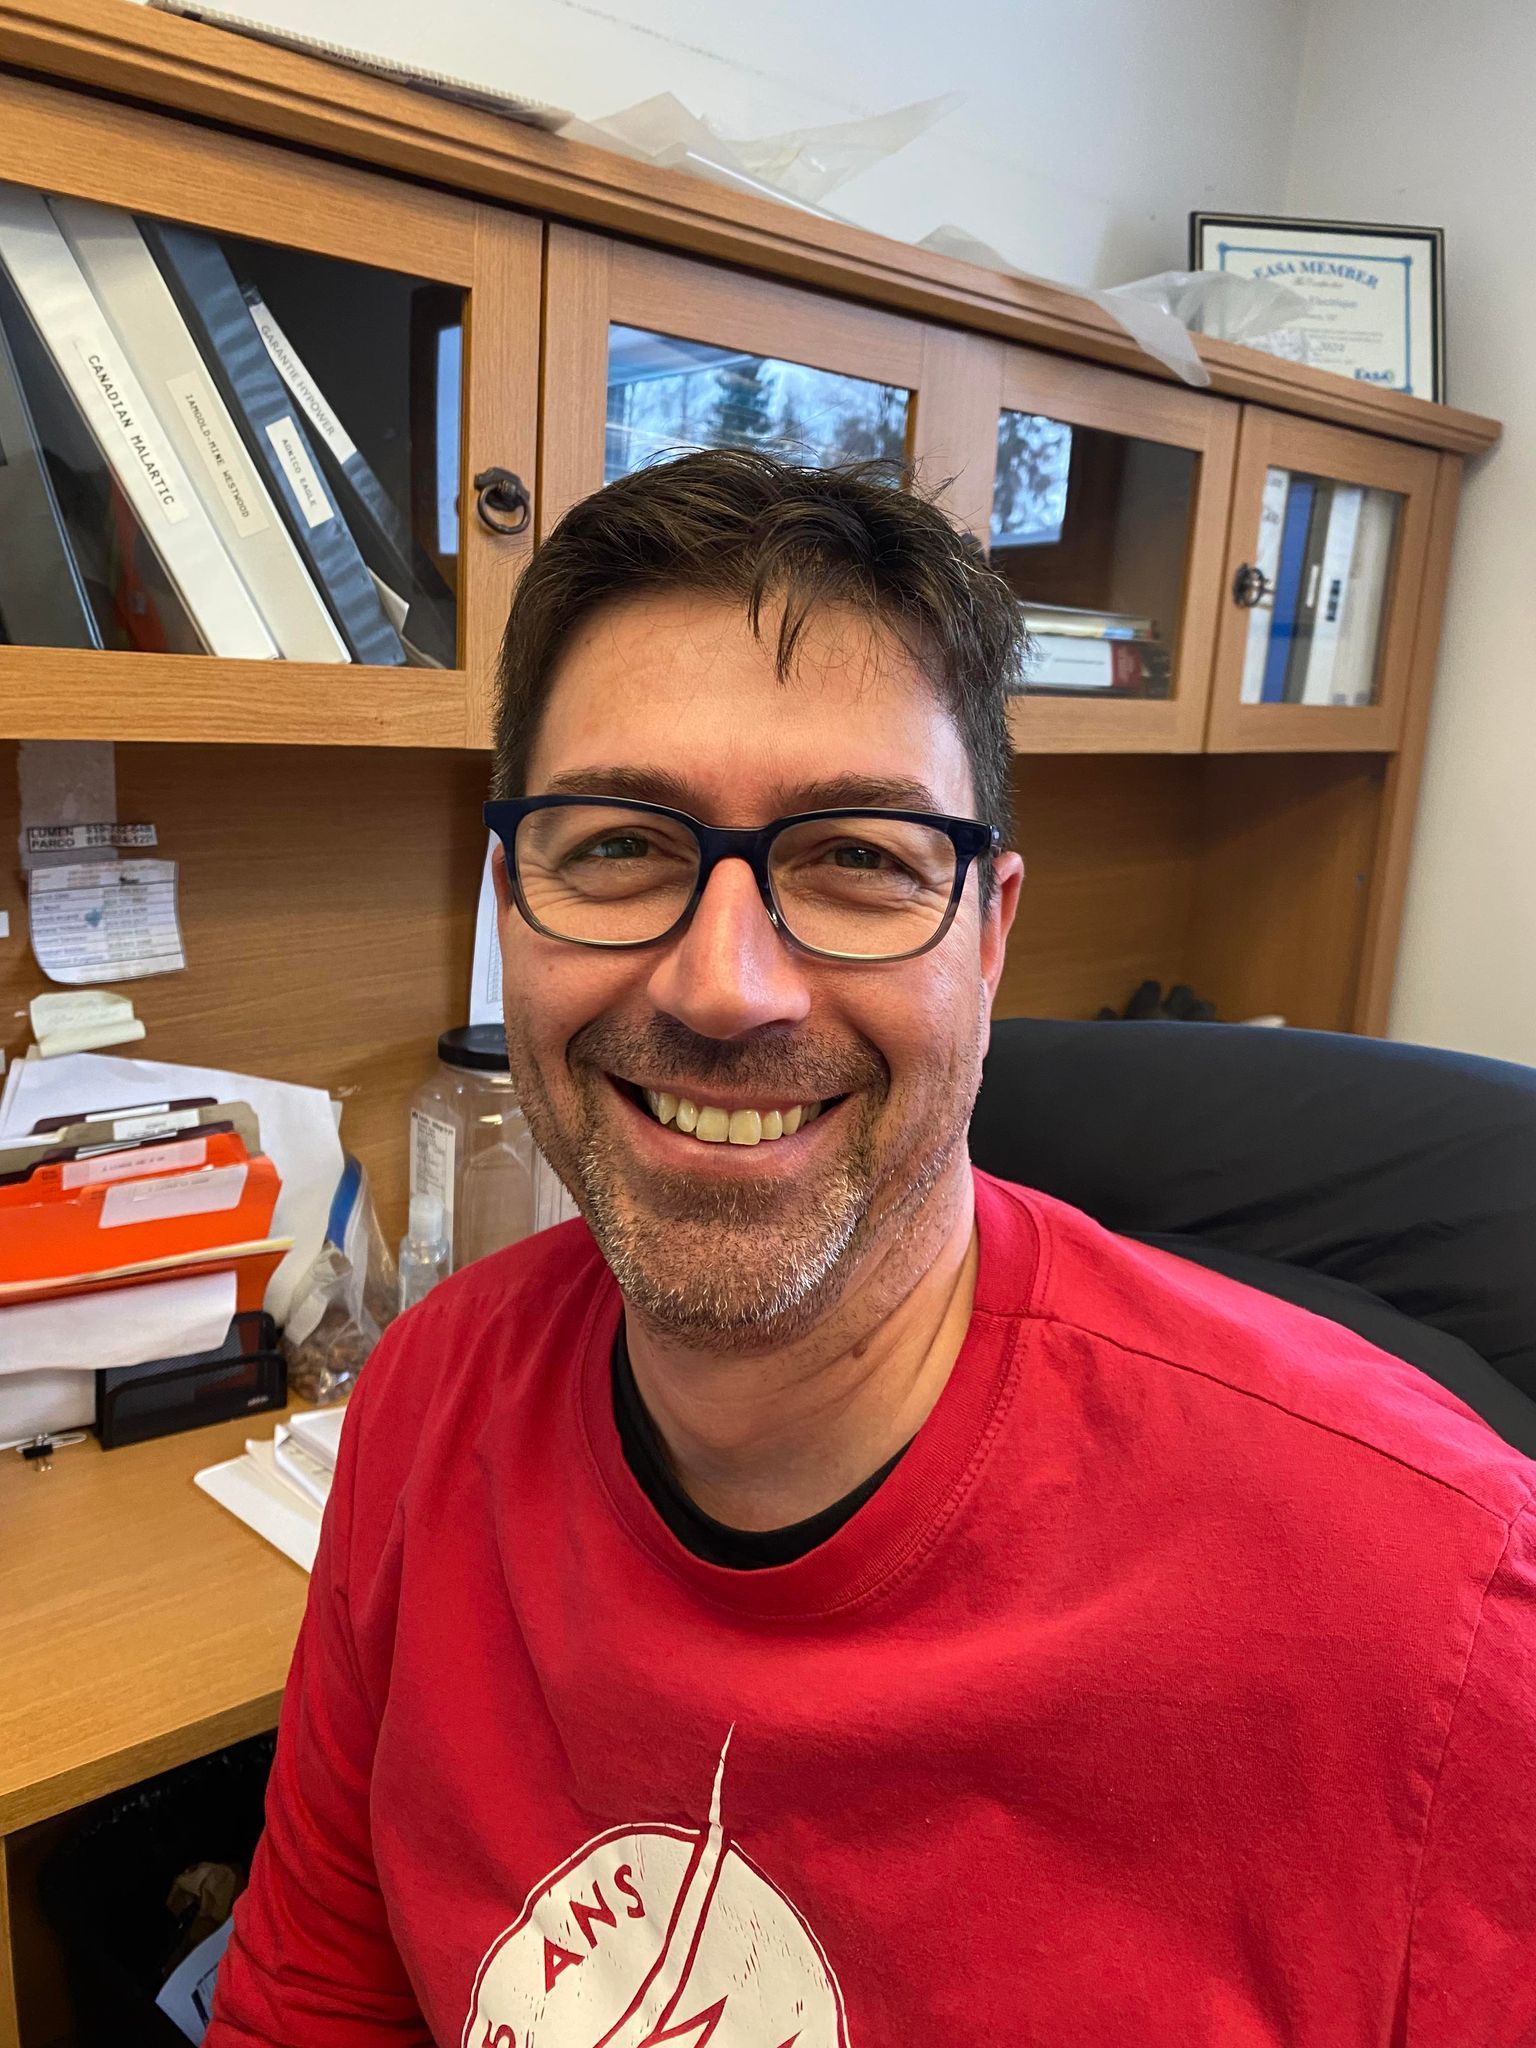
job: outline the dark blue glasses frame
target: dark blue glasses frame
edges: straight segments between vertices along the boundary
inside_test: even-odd
[[[767,915],[783,939],[797,950],[815,957],[848,961],[895,961],[917,957],[939,944],[953,922],[972,863],[1001,849],[1001,831],[980,821],[911,810],[856,806],[791,814],[759,828],[718,828],[671,807],[620,797],[563,794],[494,800],[483,805],[484,824],[502,840],[513,898],[526,923],[541,934],[564,942],[607,950],[635,950],[672,940],[691,920],[715,867],[725,859],[742,859],[750,868]],[[955,853],[955,871],[950,897],[939,923],[923,943],[898,954],[874,955],[832,951],[807,944],[788,928],[774,896],[769,856],[776,837],[787,828],[833,818],[876,819],[924,825],[948,836]],[[532,911],[523,892],[516,852],[517,830],[528,815],[541,810],[574,807],[618,809],[668,820],[689,830],[699,847],[699,867],[690,899],[673,923],[656,937],[643,940],[605,940],[578,938],[548,929]]]

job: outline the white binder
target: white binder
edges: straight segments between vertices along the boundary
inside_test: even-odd
[[[284,658],[333,663],[350,661],[346,645],[229,413],[169,289],[131,215],[121,209],[81,199],[52,197],[46,202],[141,384],[151,393],[178,454]]]
[[[272,660],[279,652],[165,429],[41,195],[21,187],[0,183],[0,259],[89,428],[210,654]]]

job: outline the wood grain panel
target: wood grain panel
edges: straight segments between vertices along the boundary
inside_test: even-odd
[[[471,746],[490,746],[494,725],[494,667],[515,582],[533,553],[535,524],[515,535],[494,532],[478,517],[472,479],[491,468],[510,469],[535,493],[538,485],[543,229],[536,223],[483,206],[477,210],[475,268],[469,297],[463,442],[460,471],[461,601],[465,622],[465,737]]]
[[[1386,766],[1379,756],[1211,757],[1201,764],[1204,832],[1188,951],[1194,983],[1228,1020],[1277,1011],[1295,1026],[1335,1030],[1352,1029]]]
[[[193,22],[129,7],[124,0],[0,0],[0,62],[462,191],[744,266],[892,309],[1127,368],[1160,382],[1172,380],[1101,306],[1059,285],[991,271],[774,203],[630,160]],[[1203,337],[1197,344],[1218,393],[1465,453],[1493,445],[1497,423]]]
[[[1399,749],[1386,766],[1361,968],[1352,1029],[1379,1036],[1387,1031],[1401,930],[1462,478],[1462,458],[1447,455],[1439,458],[1427,555],[1422,576]]]
[[[953,518],[988,546],[992,513],[1004,350],[996,341],[952,328],[929,326],[924,335],[918,397],[912,427],[911,454],[920,487],[931,492],[944,485],[942,501]]]
[[[1200,841],[1197,796],[1201,763],[1194,757],[1166,756],[1160,758],[1020,759],[1015,776],[1016,844],[1026,856],[1026,880],[994,1014],[1091,1018],[1104,1003],[1120,1008],[1139,982],[1150,975],[1168,984],[1186,977],[1187,933],[1193,903]]]
[[[0,1462],[0,1621],[8,1646],[0,1668],[0,1831],[7,1834],[275,1725],[277,1709],[308,1587],[304,1572],[192,1486],[193,1472],[238,1454],[252,1425],[239,1420],[106,1453],[93,1440],[58,1453],[51,1470],[41,1474],[12,1456]]]
[[[119,815],[157,824],[160,855],[178,861],[187,971],[134,983],[129,991],[149,1030],[142,1049],[147,1057],[234,1069],[327,1088],[344,1101],[342,1139],[370,1170],[387,1235],[397,1237],[405,1224],[407,1103],[433,1061],[438,1033],[465,1020],[483,835],[479,814],[488,772],[480,755],[378,750],[120,746],[117,757]],[[12,912],[13,941],[0,947],[0,1026],[13,1056],[29,1041],[25,1004],[48,986],[25,944],[25,915],[16,868],[15,749],[0,749],[1,900]]]
[[[233,234],[278,240],[288,246],[466,286],[473,278],[476,207],[472,201],[442,190],[406,189],[366,172],[20,79],[0,77],[0,176],[52,192],[72,194]]]

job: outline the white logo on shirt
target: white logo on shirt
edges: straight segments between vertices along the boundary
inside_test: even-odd
[[[717,1769],[707,1827],[691,1829],[659,1824],[615,1829],[590,1841],[530,1894],[517,1920],[492,1944],[478,1973],[460,2048],[806,2048],[849,2048],[841,1990],[818,1941],[794,1907],[727,1834],[720,1817],[728,1736]]]

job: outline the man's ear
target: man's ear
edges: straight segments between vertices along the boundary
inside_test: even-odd
[[[1017,910],[1025,869],[1023,857],[1015,850],[1005,850],[992,857],[993,888],[990,900],[981,922],[980,951],[984,992],[984,1038],[989,1041],[991,1012],[1005,962],[1007,943]]]

